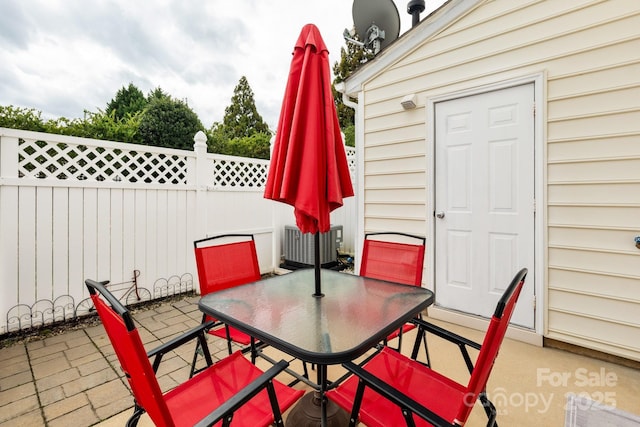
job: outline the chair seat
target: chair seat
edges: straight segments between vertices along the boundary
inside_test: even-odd
[[[194,377],[189,381],[178,386],[165,394],[166,404],[177,426],[193,426],[217,407],[231,398],[242,388],[261,375],[262,371],[248,361],[241,353],[237,351]],[[242,426],[251,427],[271,424],[274,419],[266,389],[262,391],[249,402],[245,404],[235,413],[232,426],[237,427]],[[292,389],[279,382],[274,380],[274,386],[282,412],[289,408],[305,391]],[[221,425],[221,422],[214,425]]]
[[[238,330],[232,327],[229,327],[229,331],[230,337],[232,342],[235,342],[245,346],[250,344],[251,340],[251,337],[245,333]],[[226,329],[223,325],[221,328],[209,330],[209,334],[227,340]]]
[[[367,371],[418,402],[423,403],[427,398],[429,409],[452,423],[467,390],[466,387],[385,346],[381,351],[363,367]],[[405,421],[399,407],[369,388],[365,388],[359,420],[369,427],[384,427],[405,425]],[[353,375],[337,388],[328,392],[327,396],[345,410],[351,413],[359,378]],[[425,420],[416,418],[416,426],[431,426]]]

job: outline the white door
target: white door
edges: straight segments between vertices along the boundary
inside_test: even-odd
[[[522,266],[530,269],[527,279],[512,319],[513,323],[530,328],[534,327],[534,134],[534,84],[519,86],[441,102],[435,104],[435,249],[435,276],[436,304],[443,307],[490,318],[500,297],[514,275]]]

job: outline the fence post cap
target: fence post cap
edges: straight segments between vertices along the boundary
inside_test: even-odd
[[[203,131],[199,131],[195,134],[194,139],[195,144],[194,147],[202,146],[206,147],[206,144],[207,138],[204,132]]]

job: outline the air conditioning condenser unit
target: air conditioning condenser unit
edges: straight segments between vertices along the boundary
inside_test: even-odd
[[[315,254],[314,247],[314,234],[310,233],[301,233],[297,227],[293,226],[285,226],[285,234],[283,244],[285,263],[297,267],[313,266]],[[329,267],[337,263],[337,251],[343,240],[342,232],[344,228],[340,225],[333,225],[328,232],[320,234],[320,262],[323,267]]]

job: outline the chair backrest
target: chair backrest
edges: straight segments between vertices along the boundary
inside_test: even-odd
[[[254,238],[252,234],[226,234],[198,240],[194,242],[194,248],[201,294],[205,295],[209,293],[236,286],[260,280],[261,277]]]
[[[98,282],[86,279],[85,283],[113,347],[136,400],[146,411],[156,426],[172,426],[173,422],[156,377],[130,313],[106,287],[107,282]]]
[[[421,286],[425,248],[425,238],[405,233],[388,232],[365,234],[360,271],[360,275],[367,277],[411,285]],[[404,241],[388,241],[389,237]],[[405,243],[406,239],[415,243]],[[387,236],[381,241],[382,236]]]
[[[464,422],[468,417],[480,393],[485,390],[487,382],[502,343],[514,309],[524,283],[528,270],[524,267],[516,274],[500,299],[493,315],[491,319],[467,387],[467,392],[458,412],[457,419]]]

